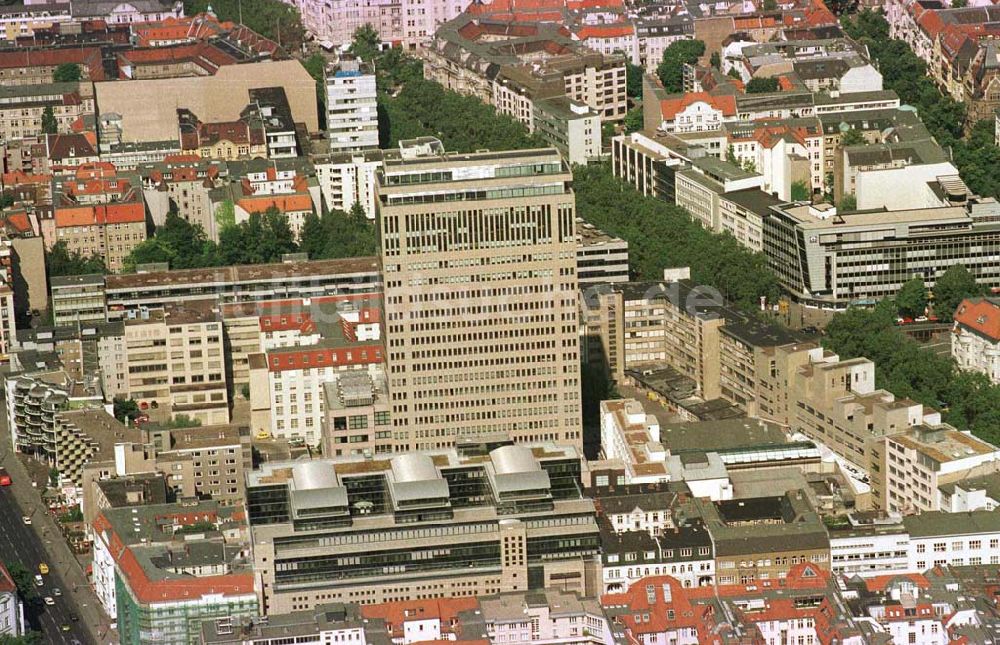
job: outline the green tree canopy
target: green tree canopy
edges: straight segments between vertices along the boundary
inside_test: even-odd
[[[933,307],[935,315],[942,321],[951,321],[954,313],[963,299],[985,295],[986,289],[975,281],[974,277],[963,264],[955,264],[948,268],[935,282],[933,289],[934,302]]]
[[[641,99],[643,90],[642,87],[644,70],[641,66],[635,65],[626,60],[626,91],[628,96],[634,99]]]
[[[86,258],[76,251],[70,252],[64,240],[55,243],[45,256],[47,273],[50,277],[59,276],[79,275],[105,273],[107,272],[102,258],[96,255]]]
[[[660,280],[665,268],[687,266],[691,268],[692,279],[699,284],[717,288],[725,298],[747,309],[758,307],[760,295],[775,300],[779,293],[778,283],[763,254],[750,252],[731,236],[710,232],[695,222],[686,210],[658,199],[644,196],[629,185],[613,175],[607,163],[574,167],[574,188],[577,200],[577,215],[594,225],[629,242],[630,267],[638,280]]]
[[[847,130],[841,135],[840,144],[843,147],[865,144],[865,139],[859,130],[852,128]]]
[[[927,291],[922,278],[918,276],[913,278],[904,284],[900,289],[895,298],[897,310],[900,315],[913,318],[924,315],[927,305]]]
[[[57,66],[53,73],[53,82],[74,82],[82,80],[82,72],[79,65],[71,63],[65,63]]]
[[[717,69],[721,69],[721,57],[719,52],[713,52],[710,57],[710,64],[713,68]]]
[[[791,199],[794,201],[805,201],[810,199],[811,193],[810,188],[806,181],[800,180],[792,183],[791,188]]]
[[[221,264],[217,246],[213,242],[209,241],[200,225],[190,223],[171,209],[168,213],[163,225],[157,227],[154,236],[138,244],[132,251],[124,263],[126,271],[134,271],[137,265],[149,263],[166,262],[174,269],[202,268]]]
[[[56,134],[58,131],[58,123],[55,117],[53,108],[50,104],[43,109],[41,120],[41,130],[43,134]]]
[[[668,93],[677,93],[683,91],[683,68],[684,64],[694,65],[705,52],[705,43],[699,40],[680,40],[672,43],[664,50],[663,58],[657,69],[657,73],[664,87]]]
[[[643,129],[643,110],[641,106],[639,106],[628,111],[623,122],[626,134],[627,133],[635,132]]]
[[[133,399],[127,399],[120,397],[113,398],[113,416],[123,423],[128,423],[136,418],[141,414],[137,402]]]
[[[842,212],[852,212],[857,210],[857,200],[855,195],[851,194],[843,195],[840,201],[837,205],[838,209]]]
[[[242,23],[257,33],[278,43],[289,52],[299,51],[305,36],[305,32],[298,9],[279,0],[184,0],[184,14],[190,16],[207,11],[209,5],[220,20]]]
[[[350,48],[351,53],[365,61],[371,61],[375,59],[379,53],[380,38],[378,32],[370,23],[366,23],[355,30]]]
[[[752,78],[746,85],[746,92],[750,94],[777,92],[779,88],[779,83],[777,77],[758,77],[756,78]]]
[[[375,228],[372,222],[368,220],[359,204],[355,204],[348,213],[337,210],[319,216],[312,214],[306,217],[301,234],[301,250],[307,253],[310,259],[328,259],[374,255],[379,251]]]

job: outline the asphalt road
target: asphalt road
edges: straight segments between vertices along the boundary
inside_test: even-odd
[[[36,588],[40,597],[53,596],[56,605],[46,606],[40,601],[26,606],[26,619],[32,628],[43,633],[45,642],[67,645],[93,642],[85,625],[71,619],[71,615],[81,616],[77,598],[83,593],[89,594],[89,589],[75,589],[65,584],[60,570],[71,563],[53,561],[44,549],[53,539],[62,540],[61,536],[48,535],[48,529],[42,536],[35,533],[34,526],[24,525],[22,517],[33,511],[32,521],[45,511],[38,507],[28,510],[22,509],[15,499],[9,487],[2,487],[0,491],[0,555],[7,563],[19,562],[34,575],[39,572],[39,563],[48,563],[51,572],[43,576],[45,586]],[[62,596],[54,597],[52,591],[57,588],[62,591]],[[68,626],[70,631],[63,631],[63,626]]]

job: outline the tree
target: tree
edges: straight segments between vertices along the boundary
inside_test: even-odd
[[[255,212],[250,214],[247,220],[226,228],[220,231],[218,249],[219,257],[223,265],[242,264],[260,264],[280,261],[282,255],[298,250],[286,216],[273,206],[262,212]]]
[[[55,276],[60,276],[94,274],[102,274],[107,272],[102,258],[96,255],[86,258],[76,251],[69,251],[65,241],[60,241],[55,243],[45,256],[47,273],[50,277]]]
[[[964,8],[968,6],[967,0],[952,0],[951,4],[951,8],[955,9],[960,8]]]
[[[53,73],[53,82],[77,82],[82,80],[82,72],[79,65],[71,63],[65,63],[57,66]]]
[[[355,29],[350,49],[351,53],[365,61],[373,61],[377,56],[380,49],[380,38],[376,29],[371,24],[367,23]]]
[[[36,601],[38,598],[37,588],[34,582],[32,573],[28,571],[20,561],[14,560],[6,560],[4,564],[14,583],[17,589],[18,595],[24,603],[30,603]]]
[[[52,106],[46,106],[43,110],[41,121],[41,129],[43,134],[56,134],[58,131],[58,123],[55,117]]]
[[[847,130],[841,135],[840,144],[841,147],[845,147],[864,144],[866,142],[860,131],[852,128]]]
[[[320,216],[309,214],[303,225],[301,235],[301,250],[307,253],[310,259],[328,259],[372,255],[377,253],[378,243],[374,225],[367,218],[360,204],[355,203],[350,212],[335,210]]]
[[[164,424],[166,428],[177,429],[199,427],[202,425],[199,419],[183,414],[176,414]]]
[[[747,250],[732,236],[713,233],[696,223],[685,209],[652,197],[644,196],[625,182],[614,176],[608,164],[590,164],[586,166],[575,166],[573,172],[578,216],[599,228],[629,242],[630,268],[638,280],[662,280],[664,267],[690,266],[692,278],[697,284],[713,287],[731,302],[748,309],[758,307],[760,295],[775,300],[779,294],[777,279],[771,271],[764,255]]]
[[[322,54],[315,53],[302,63],[307,72],[311,75],[316,82],[317,105],[319,109],[320,123],[320,129],[325,129],[326,103],[327,102],[325,76],[326,60]]]
[[[664,87],[668,93],[678,93],[683,91],[683,69],[685,64],[694,65],[705,52],[705,43],[699,40],[681,40],[671,43],[664,51],[663,58],[657,69],[657,73]]]
[[[276,42],[291,53],[300,49],[305,37],[305,31],[302,24],[300,12],[294,7],[279,0],[184,0],[184,14],[190,16],[207,11],[209,4],[219,20],[243,24],[255,32]]]
[[[763,11],[777,11],[778,7],[776,0],[763,0]]]
[[[643,91],[643,80],[644,70],[641,66],[635,65],[626,60],[626,92],[628,96],[634,99],[641,99]]]
[[[750,94],[777,92],[779,89],[779,83],[777,77],[758,77],[756,78],[752,78],[746,85],[746,92]]]
[[[934,314],[942,321],[951,321],[954,313],[963,299],[985,295],[985,288],[977,283],[974,277],[963,264],[956,264],[948,268],[936,281],[933,290],[934,302],[933,306]]]
[[[896,295],[895,300],[898,313],[902,316],[913,318],[924,315],[927,305],[927,290],[921,277],[918,276],[913,278],[904,284]]]
[[[713,52],[710,57],[710,65],[717,70],[721,69],[721,58],[719,52]]]
[[[56,468],[51,468],[49,472],[49,483],[51,488],[57,487],[59,483],[60,471]]]
[[[642,106],[640,106],[628,111],[623,122],[625,133],[632,133],[643,129],[644,118]]]
[[[807,182],[803,180],[792,182],[791,189],[791,199],[794,201],[805,201],[810,199],[810,190]]]
[[[735,80],[741,80],[742,78],[738,71],[735,67],[731,67],[727,73],[727,76]]]
[[[169,263],[171,269],[201,268],[220,265],[218,246],[208,239],[200,225],[194,224],[183,218],[171,209],[168,213],[163,224],[156,229],[154,236],[136,245],[124,263],[126,273],[134,270],[140,264],[164,262]]]
[[[857,210],[857,200],[855,195],[851,194],[843,195],[838,205],[837,205],[840,212],[852,212]]]
[[[140,415],[140,410],[137,402],[133,399],[127,399],[120,397],[115,397],[113,401],[113,413],[114,417],[126,425]]]

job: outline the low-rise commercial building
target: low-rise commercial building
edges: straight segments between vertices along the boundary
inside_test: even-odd
[[[947,513],[939,511],[932,511],[904,517],[902,521],[909,536],[909,570],[917,573],[933,567],[995,564],[1000,564],[1000,514],[990,511],[981,510],[965,513]]]
[[[586,164],[589,160],[599,158],[602,153],[602,136],[601,115],[585,103],[573,100],[565,96],[536,100],[533,105],[533,123],[536,133],[548,143],[557,148],[566,160],[572,164]]]
[[[940,487],[972,475],[993,473],[1000,477],[1000,448],[974,436],[970,433],[961,432],[946,424],[938,425],[918,425],[901,432],[884,437],[872,446],[870,473],[874,507],[890,513],[906,515],[928,511],[943,510],[939,491]]]
[[[60,327],[79,324],[83,325],[104,322],[106,318],[106,307],[104,287],[106,278],[100,274],[86,274],[88,275],[54,276],[50,279],[52,318],[54,327]]]
[[[491,593],[557,588],[589,594],[596,592],[597,559],[600,543],[593,503],[580,493],[580,455],[572,448],[552,444],[512,445],[503,440],[426,453],[406,453],[375,460],[351,457],[285,463],[271,462],[248,476],[247,507],[253,536],[255,568],[260,574],[262,606],[269,615],[311,608],[318,599],[365,603],[453,596],[479,596]]]
[[[576,222],[577,248],[577,277],[582,289],[586,289],[587,285],[625,282],[629,281],[628,242],[608,234],[577,217]]]

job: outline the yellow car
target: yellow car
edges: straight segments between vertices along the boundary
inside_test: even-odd
[[[266,440],[270,438],[270,433],[262,430],[257,433],[256,438],[259,440]]]
[[[44,563],[40,563],[39,566],[39,572],[42,574],[47,574],[49,573],[49,569],[48,565]]]

